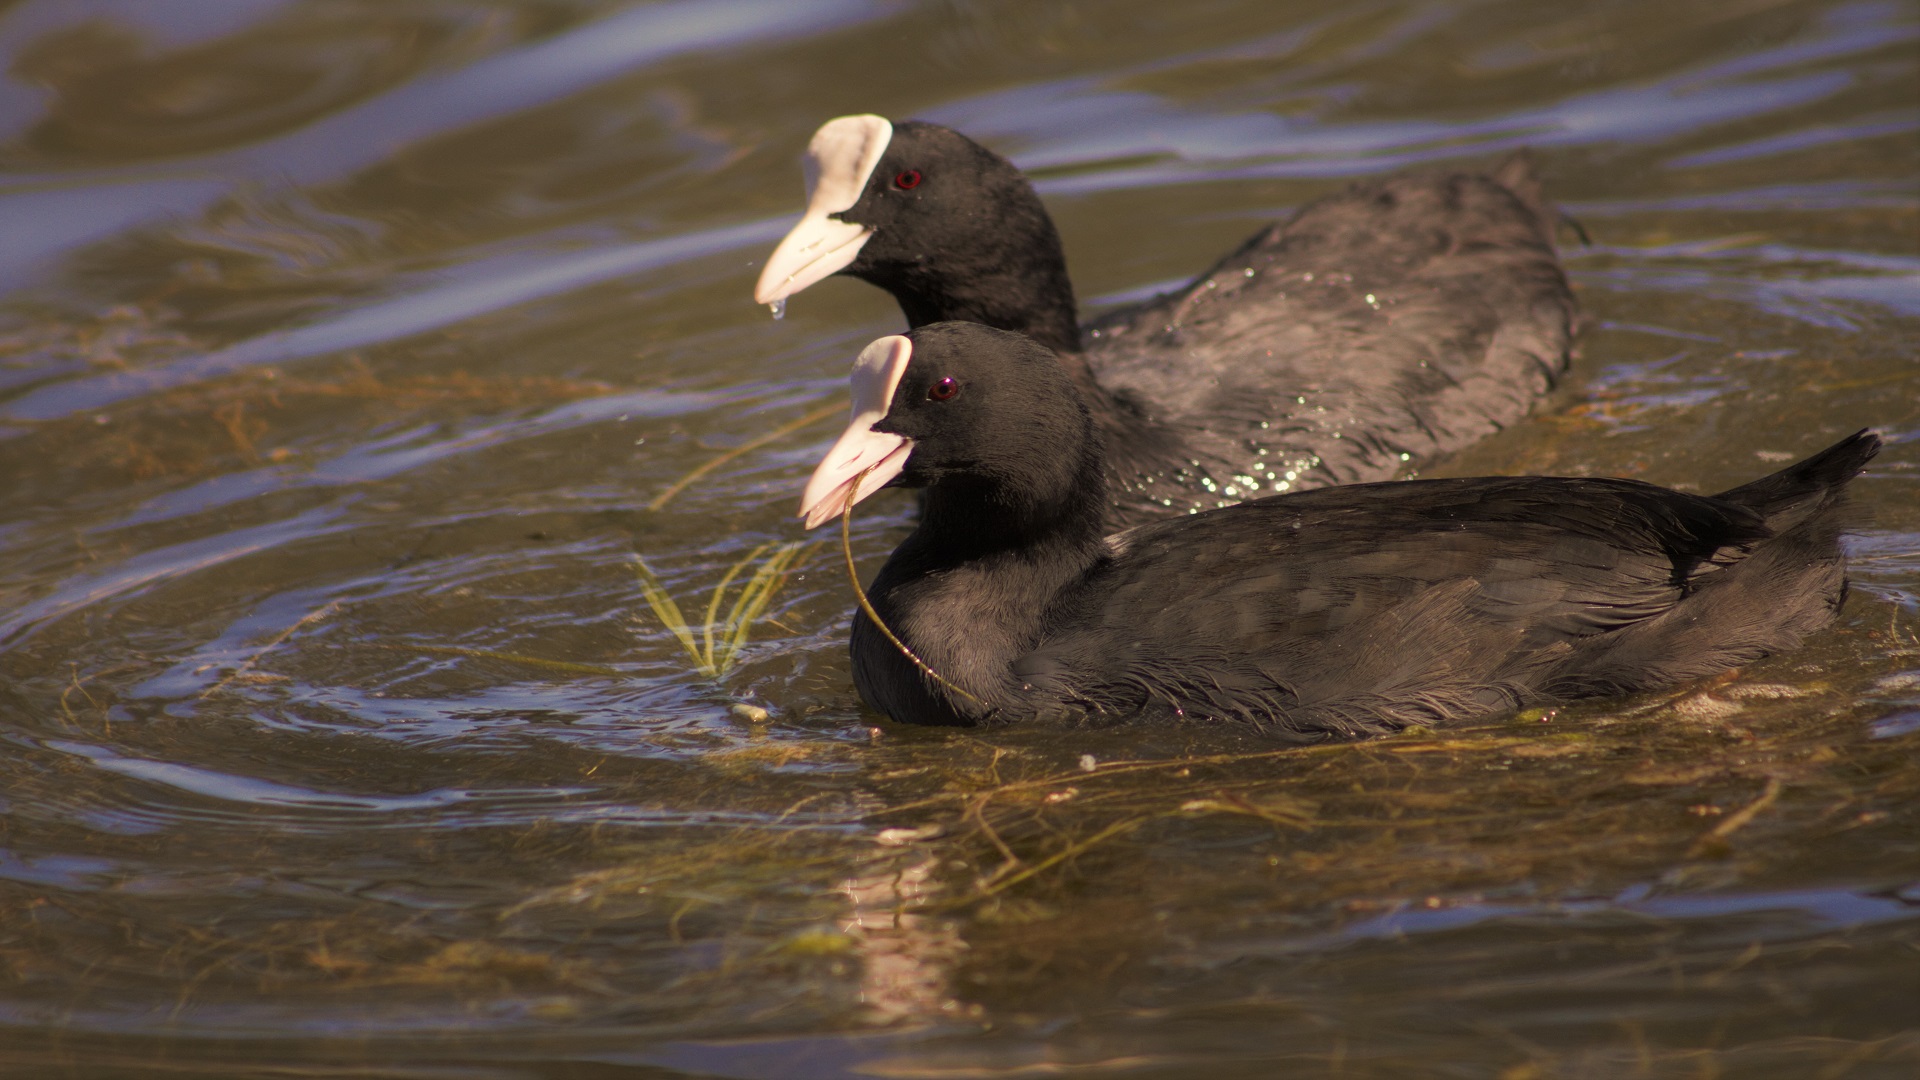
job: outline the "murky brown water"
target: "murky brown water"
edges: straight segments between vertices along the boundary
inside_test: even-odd
[[[1883,2],[1344,3],[443,0],[15,0],[0,15],[0,667],[0,1072],[17,1076],[671,1077],[1906,1076],[1920,1061],[1920,8]],[[800,207],[797,153],[821,119],[859,109],[955,123],[1031,169],[1060,222],[1081,292],[1097,306],[1194,272],[1261,223],[1357,174],[1537,147],[1552,189],[1594,236],[1567,263],[1596,322],[1573,386],[1537,419],[1475,449],[1448,472],[1605,472],[1713,491],[1872,424],[1892,443],[1857,491],[1876,517],[1856,540],[1858,586],[1839,627],[1802,650],[1686,693],[1346,747],[1278,752],[1228,732],[906,731],[860,711],[843,660],[849,597],[830,548],[805,549],[723,676],[703,676],[645,599],[636,552],[696,623],[729,566],[800,539],[790,509],[832,420],[738,456],[656,511],[648,504],[697,465],[838,400],[851,353],[898,318],[879,292],[848,280],[815,287],[777,325],[748,301],[756,264]],[[859,523],[855,550],[870,569],[901,532],[908,504],[888,498]]]

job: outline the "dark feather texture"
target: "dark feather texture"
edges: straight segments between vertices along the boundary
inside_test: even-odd
[[[913,353],[886,418],[873,428],[914,440],[900,484],[927,487],[924,517],[868,590],[876,609],[918,655],[985,705],[958,700],[920,674],[861,617],[852,636],[856,681],[866,700],[899,721],[961,724],[1035,717],[1234,719],[1292,738],[1363,735],[1547,702],[1652,688],[1726,669],[1791,646],[1830,621],[1846,591],[1840,537],[1844,488],[1880,446],[1864,431],[1790,468],[1711,498],[1628,480],[1530,477],[1429,480],[1347,486],[1273,497],[1149,524],[1103,538],[1102,452],[1087,407],[1044,349],[1020,336],[955,322],[912,331]],[[952,401],[929,401],[926,388],[945,377],[963,388]]]
[[[1120,526],[1269,493],[1387,479],[1463,447],[1523,417],[1565,370],[1579,315],[1552,243],[1555,214],[1544,202],[1529,158],[1516,154],[1490,174],[1422,173],[1357,183],[1262,231],[1181,290],[1108,315],[1082,330],[1058,232],[1025,178],[1006,160],[948,128],[911,121],[899,124],[864,193],[840,218],[875,230],[846,272],[893,294],[912,327],[959,319],[1023,333],[1058,353],[1107,445],[1111,523]],[[908,192],[889,179],[912,168],[924,178]]]

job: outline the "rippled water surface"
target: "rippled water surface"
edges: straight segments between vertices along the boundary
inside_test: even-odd
[[[0,16],[0,1026],[0,1073],[25,1076],[677,1077],[1908,1076],[1920,1062],[1920,8],[1872,1],[1098,3],[725,0],[12,0]],[[822,119],[861,110],[953,123],[1027,167],[1056,216],[1091,310],[1189,276],[1263,223],[1359,174],[1486,161],[1526,144],[1591,244],[1565,231],[1566,263],[1592,320],[1572,382],[1532,420],[1473,449],[1444,471],[1617,474],[1718,491],[1871,424],[1890,444],[1859,491],[1856,588],[1839,625],[1801,650],[1683,692],[1348,746],[1289,751],[1212,730],[918,732],[861,711],[843,657],[850,598],[834,547],[796,546],[795,489],[833,431],[850,355],[899,319],[879,292],[844,279],[814,287],[777,323],[749,301],[758,263],[800,208],[799,150]],[[673,635],[653,610],[664,593],[697,625],[732,568],[719,622],[747,581],[769,598],[741,643]],[[854,551],[869,573],[910,520],[905,498],[885,497],[856,524]],[[688,472],[744,447],[664,501]]]

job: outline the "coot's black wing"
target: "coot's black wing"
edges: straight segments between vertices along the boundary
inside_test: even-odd
[[[1325,489],[1142,526],[1114,538],[1114,555],[1054,609],[1040,646],[1014,663],[1015,674],[1039,696],[1117,718],[1148,711],[1249,720],[1284,733],[1361,734],[1514,706],[1538,697],[1589,641],[1660,617],[1771,535],[1760,515],[1744,507],[1624,480],[1499,478],[1425,481]]]
[[[1182,468],[1131,475],[1125,444],[1115,447],[1115,487],[1122,524],[1140,523],[1175,508],[1222,506],[1252,495],[1388,479],[1407,466],[1429,462],[1521,419],[1565,370],[1579,316],[1557,258],[1547,211],[1525,158],[1515,158],[1492,177],[1466,174],[1408,175],[1363,183],[1309,205],[1291,220],[1259,234],[1181,292],[1095,322],[1088,330],[1086,359],[1101,382],[1156,420],[1184,432]]]

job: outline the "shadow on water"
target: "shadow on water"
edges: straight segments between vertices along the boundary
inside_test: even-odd
[[[54,1076],[731,1077],[1322,1076],[1896,1076],[1920,1067],[1913,989],[1920,951],[1920,166],[1915,9],[1880,2],[1185,4],[774,2],[13,0],[0,15],[0,571],[0,1072]],[[1838,626],[1800,651],[1679,692],[1349,745],[1280,749],[1233,730],[907,731],[861,711],[843,658],[850,603],[833,547],[802,546],[791,502],[831,429],[848,357],[898,318],[874,290],[846,281],[810,289],[778,324],[748,301],[757,262],[799,208],[798,152],[821,119],[864,109],[957,124],[1028,167],[1059,221],[1082,292],[1096,309],[1182,279],[1263,223],[1354,176],[1536,148],[1552,191],[1592,235],[1564,256],[1593,322],[1574,381],[1534,419],[1471,449],[1441,471],[1610,474],[1718,491],[1870,424],[1890,443],[1859,491],[1854,593]],[[909,505],[890,495],[854,525],[854,553],[869,571],[903,532]]]

